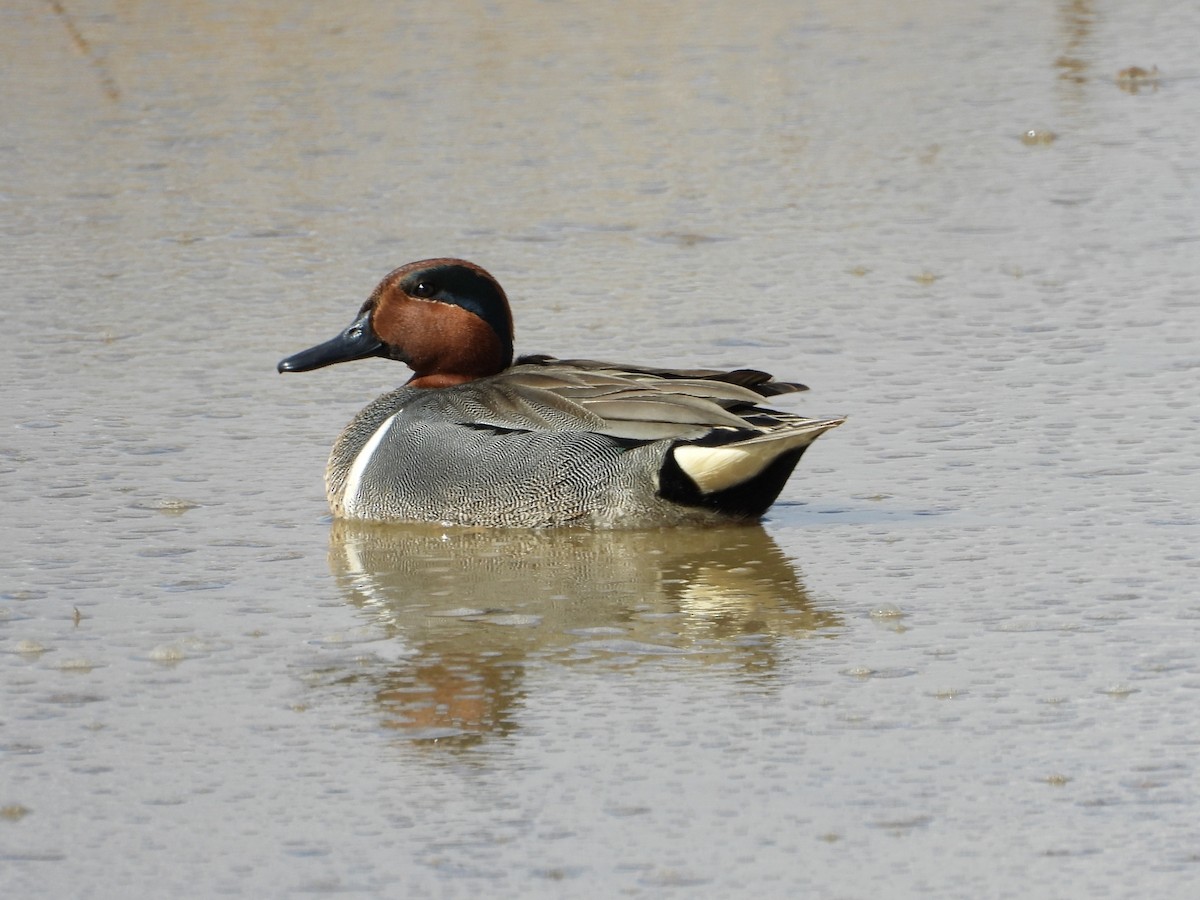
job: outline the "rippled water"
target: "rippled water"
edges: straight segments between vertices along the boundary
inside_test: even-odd
[[[660,4],[29,2],[0,10],[0,135],[1,329],[0,553],[0,895],[22,897],[334,893],[378,896],[1188,897],[1200,863],[1198,539],[1200,535],[1200,303],[1197,12],[1185,5],[878,3]],[[328,522],[320,479],[329,444],[353,412],[406,375],[379,359],[281,379],[274,362],[341,329],[384,272],[412,258],[462,255],[492,269],[513,298],[520,350],[666,364],[754,365],[813,386],[797,408],[851,419],[815,444],[764,527],[611,534],[352,527]]]

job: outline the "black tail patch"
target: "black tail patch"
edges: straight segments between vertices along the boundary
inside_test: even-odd
[[[693,480],[683,471],[674,458],[673,447],[667,453],[659,475],[659,497],[680,505],[707,508],[734,518],[759,519],[775,501],[809,445],[785,452],[780,455],[751,480],[710,494],[703,494]]]

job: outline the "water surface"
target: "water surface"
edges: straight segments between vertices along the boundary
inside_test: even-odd
[[[16,897],[282,895],[564,897],[1186,897],[1197,877],[1200,505],[1200,260],[1197,254],[1200,14],[1184,5],[1086,2],[725,4],[567,3],[80,3],[21,3],[0,11],[1,380],[0,540],[0,894]],[[330,441],[360,406],[407,376],[380,359],[281,379],[274,362],[341,329],[384,272],[413,258],[464,255],[494,271],[513,299],[520,350],[661,364],[755,366],[813,386],[796,408],[851,419],[812,448],[763,527],[619,534],[346,527],[328,521],[320,479]]]

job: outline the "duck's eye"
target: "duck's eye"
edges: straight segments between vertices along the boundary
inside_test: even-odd
[[[413,288],[411,292],[413,296],[424,298],[428,298],[432,297],[436,294],[437,290],[436,286],[431,281],[423,280],[417,283]]]

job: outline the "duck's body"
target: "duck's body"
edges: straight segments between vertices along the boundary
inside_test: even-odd
[[[477,526],[559,526],[642,527],[755,520],[772,504],[808,445],[842,419],[815,420],[759,407],[762,398],[806,389],[752,370],[667,370],[537,356],[511,361],[511,316],[502,289],[484,270],[460,260],[442,259],[409,264],[388,276],[360,312],[360,317],[338,338],[280,362],[280,371],[301,371],[362,356],[379,355],[402,359],[416,370],[408,385],[377,398],[353,419],[334,444],[326,474],[328,499],[335,516],[380,521],[434,521]]]

